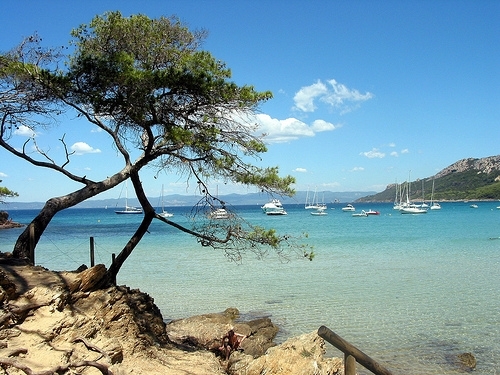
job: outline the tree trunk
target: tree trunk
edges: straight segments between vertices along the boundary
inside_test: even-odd
[[[30,227],[34,227],[34,241],[33,248],[38,243],[42,235],[52,219],[58,212],[67,208],[72,207],[90,198],[114,187],[128,178],[128,174],[123,171],[99,183],[90,183],[81,189],[64,196],[52,198],[47,201],[42,209],[39,213],[20,235],[17,240],[13,250],[13,257],[29,259],[30,255]]]
[[[130,177],[133,184],[136,195],[143,209],[144,217],[141,223],[134,234],[130,239],[123,249],[118,255],[108,271],[107,280],[103,280],[103,285],[107,282],[115,279],[121,267],[143,237],[147,232],[151,223],[155,216],[155,210],[148,200],[144,191],[137,172],[131,172]]]

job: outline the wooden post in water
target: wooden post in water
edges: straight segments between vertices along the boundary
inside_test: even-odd
[[[392,375],[391,372],[383,367],[377,362],[351,344],[336,334],[325,326],[321,326],[318,330],[318,335],[334,346],[345,354],[345,374],[348,375],[355,374],[355,365],[356,361],[376,375]],[[348,366],[352,366],[354,368],[349,370],[354,372],[347,372],[348,370]]]
[[[356,360],[352,355],[346,354],[344,356],[344,375],[356,375]]]
[[[33,224],[31,222],[29,230],[29,256],[31,264],[35,265],[35,251],[34,253],[35,245],[35,229]]]
[[[94,237],[90,237],[90,266],[93,267],[94,267],[95,263],[94,254]]]
[[[115,257],[116,259],[115,253],[112,253],[112,264],[116,263],[115,262]],[[113,285],[116,286],[116,276],[115,276],[112,281]]]

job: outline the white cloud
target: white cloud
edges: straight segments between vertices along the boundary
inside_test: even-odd
[[[408,154],[409,152],[409,150],[407,149],[403,149],[402,151],[401,149],[401,154]]]
[[[99,153],[102,151],[99,149],[95,149],[84,142],[77,142],[72,145],[70,149],[77,155],[80,155],[92,153]]]
[[[312,127],[315,132],[318,132],[329,131],[337,129],[341,127],[341,125],[335,125],[326,121],[322,120],[316,120],[312,122]]]
[[[8,177],[8,175],[2,172],[0,172],[0,178]]]
[[[364,167],[354,167],[351,171],[353,172],[364,171]]]
[[[399,157],[398,152],[394,151],[389,154],[394,157],[398,157],[398,155]]]
[[[385,157],[385,153],[381,152],[376,148],[373,148],[371,151],[363,152],[359,154],[370,158],[383,158]]]
[[[295,140],[304,137],[313,137],[317,132],[330,131],[340,127],[322,120],[315,120],[311,126],[295,118],[289,118],[282,120],[277,119],[265,114],[257,114],[255,119],[258,124],[258,131],[266,134],[265,141],[272,143],[280,143]]]
[[[314,99],[323,95],[327,94],[328,90],[325,84],[324,84],[318,80],[318,82],[309,86],[303,87],[296,93],[294,97],[295,107],[302,111],[307,112],[312,112],[317,108],[314,104]]]
[[[359,105],[359,103],[370,99],[374,96],[369,91],[364,94],[355,89],[350,89],[346,86],[337,82],[336,80],[332,79],[326,82],[332,87],[330,88],[319,80],[315,83],[309,86],[302,87],[294,96],[295,108],[304,112],[312,112],[317,109],[315,104],[315,100],[318,99],[334,108],[340,108],[342,113],[348,112]]]
[[[28,127],[24,125],[22,125],[18,127],[14,132],[15,135],[30,137],[34,137],[37,135],[35,131]]]
[[[396,144],[394,143],[389,143],[389,145],[387,146],[394,148],[392,147],[396,147]]]
[[[298,167],[299,168],[294,169],[295,172],[303,173],[307,173],[307,169]]]

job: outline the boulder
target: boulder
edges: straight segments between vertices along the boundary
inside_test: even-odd
[[[244,353],[235,353],[229,358],[228,371],[231,374],[260,375],[260,374],[273,375],[285,374],[292,375],[307,374],[324,375],[343,374],[343,362],[341,358],[325,358],[325,341],[314,332],[291,338],[280,345],[268,349],[265,355],[255,359]]]
[[[457,356],[459,364],[462,369],[466,371],[471,371],[475,369],[476,365],[476,360],[475,356],[471,353],[462,353]]]
[[[195,316],[183,319],[175,320],[168,323],[166,328],[167,334],[170,340],[180,345],[190,346],[196,348],[201,348],[216,352],[222,343],[222,338],[232,329],[237,333],[246,336],[240,347],[246,354],[256,357],[263,355],[267,349],[275,345],[273,341],[278,331],[278,327],[273,324],[269,318],[261,318],[246,322],[238,321],[239,311],[235,308],[230,308],[221,313],[213,313]]]

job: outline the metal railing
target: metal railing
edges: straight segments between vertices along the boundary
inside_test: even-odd
[[[344,353],[344,375],[356,375],[356,361],[375,375],[392,375],[392,373],[377,362],[345,340],[326,327],[322,325],[318,330],[318,335]]]

